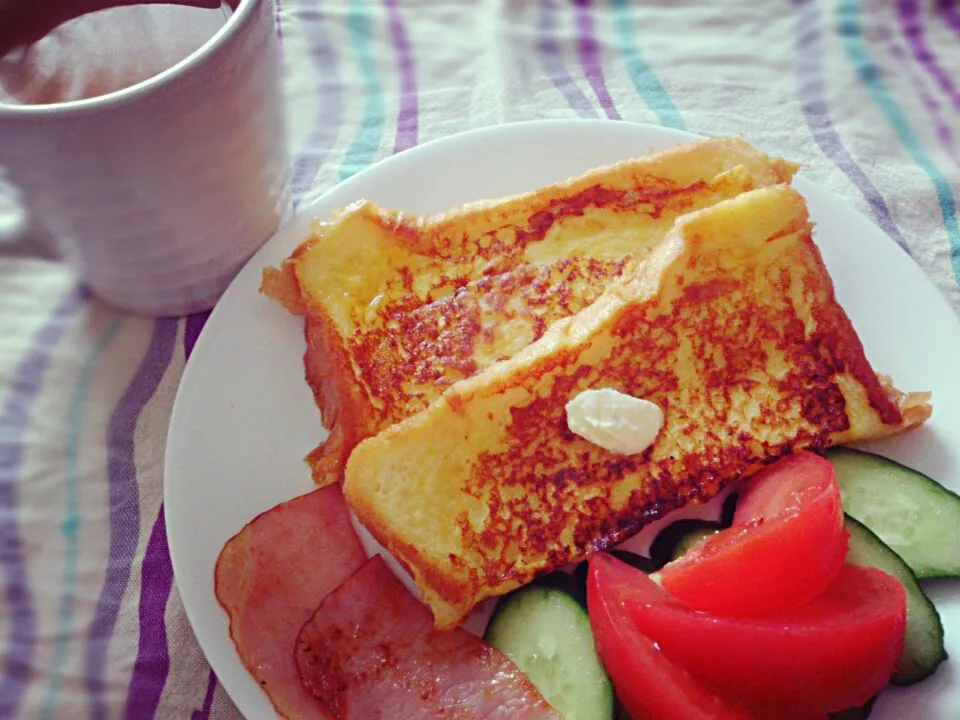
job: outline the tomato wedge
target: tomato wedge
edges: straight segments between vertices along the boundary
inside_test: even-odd
[[[848,549],[840,495],[832,467],[828,461],[810,453],[802,452],[790,456],[763,470],[750,480],[738,503],[733,526],[707,538],[680,559],[665,566],[660,574],[662,585],[670,594],[691,607],[722,616],[743,617],[763,616],[800,607],[820,594],[839,574]]]
[[[632,720],[688,720],[695,718],[706,720],[751,720],[745,712],[733,707],[706,689],[685,670],[669,660],[649,639],[637,631],[630,618],[624,614],[617,585],[600,589],[596,582],[589,582],[587,587],[589,615],[598,653],[611,679],[618,697]]]
[[[902,585],[889,575],[873,568],[844,565],[837,579],[815,599],[797,610],[762,618],[718,617],[693,609],[675,599],[643,573],[605,554],[594,554],[589,561],[588,600],[591,616],[608,607],[614,623],[632,621],[635,632],[655,643],[665,657],[718,696],[734,700],[757,719],[805,720],[864,703],[884,687],[899,660],[903,643],[905,619],[905,595]],[[609,658],[608,672],[628,673],[615,657]],[[620,679],[621,685],[642,681],[634,675],[631,680]]]

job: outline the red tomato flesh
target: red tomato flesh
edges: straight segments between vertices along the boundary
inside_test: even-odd
[[[832,465],[823,457],[804,451],[787,456],[749,478],[741,492],[734,516],[733,524],[747,524],[777,515],[795,513],[826,490],[839,492]]]
[[[636,630],[630,618],[624,614],[617,587],[600,590],[597,583],[589,582],[587,587],[589,615],[598,654],[608,672],[618,697],[632,720],[688,720],[695,718],[706,720],[751,720],[745,712],[727,704],[691,677],[690,673],[666,658],[653,642]]]
[[[721,616],[756,617],[782,612],[802,606],[820,594],[840,573],[847,551],[847,541],[840,495],[832,467],[827,460],[803,451],[782,460],[760,472],[750,480],[738,503],[733,526],[707,538],[680,559],[665,566],[660,574],[662,585],[670,594],[691,607]]]
[[[672,597],[643,573],[605,554],[591,555],[587,598],[604,598],[616,622],[632,621],[635,631],[656,644],[664,656],[712,691],[745,707],[754,719],[808,719],[864,703],[885,686],[901,655],[905,621],[905,594],[901,583],[877,569],[844,565],[837,579],[818,597],[798,609],[764,618],[717,617],[691,608]]]

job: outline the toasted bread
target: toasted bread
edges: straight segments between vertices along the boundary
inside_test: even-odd
[[[643,257],[666,233],[677,216],[758,187],[790,181],[796,166],[760,153],[741,140],[730,138],[697,142],[593,171],[569,181],[499,201],[478,203],[436,216],[413,216],[383,210],[366,201],[350,207],[333,221],[318,225],[314,234],[278,269],[266,269],[262,289],[293,312],[306,315],[306,375],[331,435],[309,458],[318,485],[338,480],[350,451],[361,440],[426,407],[451,384],[513,354],[541,336],[553,321],[579,311],[595,300],[609,280],[619,275],[629,257]]]
[[[885,385],[870,366],[851,323],[835,299],[831,280],[813,241],[805,203],[795,190],[781,186],[752,191],[683,217],[644,262],[634,264],[589,307],[556,323],[537,341],[510,358],[456,384],[423,411],[358,444],[346,466],[344,492],[359,520],[411,573],[440,628],[455,625],[479,601],[523,585],[537,575],[583,559],[588,552],[621,543],[647,523],[687,503],[706,501],[739,477],[796,450],[882,437],[921,423],[931,414],[926,393],[905,395]],[[569,431],[564,407],[579,391],[608,387],[658,404],[666,421],[650,448],[634,456],[610,453]]]

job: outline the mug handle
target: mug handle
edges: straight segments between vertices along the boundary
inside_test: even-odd
[[[5,169],[0,165],[0,258],[29,258],[51,260],[57,260],[62,258],[43,228],[30,221],[30,214],[22,200],[22,194],[16,186],[6,175]]]
[[[15,185],[7,178],[5,170],[0,166],[0,246],[11,244],[24,238],[27,230],[27,211],[23,204],[21,194]]]

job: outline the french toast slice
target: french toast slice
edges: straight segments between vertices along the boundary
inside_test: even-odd
[[[922,423],[931,413],[928,393],[901,394],[873,372],[850,321],[834,297],[833,285],[814,242],[804,199],[788,186],[758,189],[683,217],[644,262],[634,263],[589,308],[554,323],[540,339],[511,357],[453,385],[431,406],[356,446],[346,466],[344,492],[359,521],[409,570],[440,627],[452,627],[480,601],[521,586],[537,576],[625,540],[649,522],[685,504],[707,501],[741,476],[794,451],[882,437]],[[650,447],[637,455],[613,454],[569,431],[564,405],[583,390],[609,387],[657,404],[665,415],[664,425]]]
[[[761,153],[740,139],[728,138],[696,142],[596,170],[565,182],[502,200],[477,203],[440,215],[418,216],[383,210],[366,201],[350,207],[333,221],[317,225],[314,233],[279,269],[265,269],[262,290],[305,318],[306,377],[331,435],[308,457],[317,484],[339,481],[348,454],[359,441],[424,408],[452,384],[510,356],[541,336],[549,325],[588,306],[622,270],[628,258],[644,256],[666,233],[677,216],[757,188],[790,181],[797,166]]]

